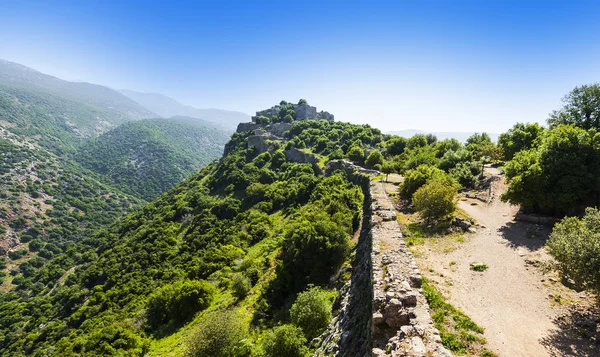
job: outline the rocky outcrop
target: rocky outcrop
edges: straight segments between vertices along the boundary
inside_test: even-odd
[[[287,149],[284,153],[287,160],[292,162],[301,163],[308,163],[312,165],[316,165],[319,160],[315,155],[308,153],[302,151],[292,146],[291,148]]]
[[[247,123],[239,123],[237,128],[236,131],[236,132],[241,133],[254,130],[265,127],[265,125],[260,124],[253,122],[249,122]]]

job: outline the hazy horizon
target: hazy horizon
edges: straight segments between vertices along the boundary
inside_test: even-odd
[[[561,98],[576,86],[596,82],[600,71],[596,49],[590,46],[598,37],[600,26],[595,20],[600,6],[593,2],[564,3],[518,2],[400,3],[336,2],[293,4],[268,2],[254,3],[237,2],[209,3],[182,2],[177,6],[141,2],[109,3],[80,2],[67,4],[58,2],[4,3],[0,21],[0,58],[19,63],[62,79],[100,84],[112,88],[164,94],[184,104],[199,108],[218,108],[251,114],[281,101],[305,98],[311,104],[335,114],[337,119],[354,123],[367,123],[384,131],[415,129],[431,132],[504,132],[516,122],[544,122],[551,111],[559,107]]]

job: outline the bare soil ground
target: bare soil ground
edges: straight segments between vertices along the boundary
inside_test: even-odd
[[[484,327],[489,349],[503,357],[584,356],[600,356],[599,345],[579,337],[570,325],[564,323],[567,312],[574,306],[585,309],[592,305],[592,297],[583,293],[578,293],[563,286],[555,272],[544,269],[552,260],[543,246],[551,230],[547,227],[512,221],[518,208],[502,202],[497,198],[505,188],[504,179],[495,181],[495,196],[489,205],[475,199],[461,198],[458,206],[477,221],[477,232],[465,235],[465,242],[440,242],[428,241],[423,245],[415,247],[415,255],[422,271],[448,299],[451,304],[462,310],[478,324]],[[470,264],[475,262],[487,265],[488,269],[480,273],[470,269]],[[493,168],[490,174],[499,174]]]

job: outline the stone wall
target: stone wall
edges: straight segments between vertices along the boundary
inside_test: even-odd
[[[314,356],[379,356],[452,357],[451,353],[442,346],[440,336],[431,319],[428,305],[421,288],[422,278],[413,257],[405,245],[400,227],[396,220],[395,209],[380,182],[372,182],[366,173],[377,173],[352,164],[344,160],[333,160],[324,167],[324,174],[329,175],[337,170],[341,170],[347,173],[351,181],[361,185],[365,194],[364,218],[360,236],[352,266],[352,278],[340,291],[340,311],[323,335],[319,339],[319,347]]]
[[[372,181],[370,189],[373,199],[372,210],[373,214],[372,225],[372,251],[371,255],[373,291],[371,334],[372,344],[372,356],[450,357],[451,353],[442,346],[439,332],[434,326],[430,316],[428,304],[421,288],[422,278],[415,261],[404,242],[402,233],[396,218],[395,209],[388,196],[382,183]]]

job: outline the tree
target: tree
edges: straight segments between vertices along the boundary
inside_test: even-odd
[[[390,174],[394,173],[398,171],[398,167],[397,166],[394,162],[390,161],[384,161],[381,171],[386,175],[386,179],[385,180],[387,183],[389,174]]]
[[[283,122],[286,123],[292,123],[294,121],[294,117],[290,114],[286,114],[283,119]]]
[[[574,217],[565,218],[560,222],[554,226],[552,233],[547,243],[548,250],[557,260],[560,271],[567,277],[573,280],[578,286],[591,290],[600,295],[600,211],[596,208],[588,207],[585,212],[585,216],[581,219]]]
[[[469,162],[473,160],[473,156],[472,152],[464,148],[460,148],[456,151],[450,150],[445,153],[440,160],[439,167],[443,170],[447,172],[451,169],[455,167],[460,163],[464,163]]]
[[[407,146],[407,148],[412,149],[420,147],[423,147],[428,145],[428,138],[426,135],[422,134],[415,134],[415,135],[408,139]]]
[[[390,139],[385,142],[386,146],[386,157],[399,155],[403,153],[407,145],[408,141],[406,138],[397,136],[392,136]]]
[[[290,309],[290,315],[292,323],[302,329],[306,337],[311,340],[319,335],[327,326],[332,317],[331,308],[331,304],[327,295],[327,292],[318,287],[310,287],[306,291],[299,294],[295,302]]]
[[[562,99],[564,104],[561,109],[553,111],[547,121],[552,128],[562,124],[572,124],[585,129],[589,129],[594,128],[600,131],[600,85],[597,83],[590,85],[584,85],[575,88]]]
[[[300,99],[298,102],[299,105],[306,104],[308,104],[306,99]]]
[[[266,335],[263,345],[267,357],[304,357],[308,351],[305,345],[307,341],[303,334],[301,329],[292,325],[288,324],[276,327]]]
[[[432,180],[417,190],[413,197],[414,208],[418,211],[427,223],[431,223],[433,221],[440,221],[449,219],[456,209],[455,198],[457,191],[455,186],[446,182],[438,180]]]
[[[598,204],[600,200],[600,135],[593,129],[588,131],[572,125],[562,125],[549,130],[544,136],[538,148],[534,148],[518,152],[511,161],[506,163],[506,174],[509,189],[500,198],[514,204],[520,204],[538,211],[557,214],[565,214],[583,204]]]
[[[347,155],[349,159],[355,163],[360,164],[362,164],[364,160],[364,156],[365,156],[363,149],[359,146],[352,146],[348,151]]]
[[[382,165],[383,163],[383,156],[379,150],[374,150],[369,153],[369,154],[365,162],[366,166],[372,168],[376,166],[374,165]]]
[[[501,148],[503,156],[505,160],[511,160],[517,152],[538,146],[544,131],[544,128],[537,123],[517,123],[507,132],[500,135],[498,139],[498,146]]]

